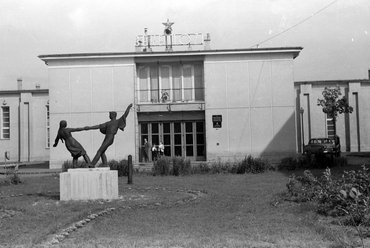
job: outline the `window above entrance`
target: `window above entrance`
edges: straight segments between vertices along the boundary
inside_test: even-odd
[[[174,63],[170,64],[146,64],[138,65],[137,69],[138,81],[138,99],[139,103],[155,103],[188,102],[204,101],[204,90],[203,67],[203,63],[189,63],[185,64],[179,63]]]

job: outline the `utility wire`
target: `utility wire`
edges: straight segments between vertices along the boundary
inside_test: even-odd
[[[257,47],[261,44],[266,42],[278,36],[279,36],[301,24],[310,19],[321,12],[329,7],[338,1],[340,0],[336,0],[331,3],[318,11],[300,22],[289,28],[280,33],[279,33],[274,36],[270,37],[270,38],[263,41],[252,46],[253,47]]]

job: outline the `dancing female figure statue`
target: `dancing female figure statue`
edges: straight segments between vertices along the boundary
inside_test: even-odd
[[[91,163],[90,159],[85,150],[82,146],[77,140],[73,138],[71,133],[85,130],[85,128],[67,128],[67,123],[64,119],[60,121],[60,125],[55,141],[53,147],[57,147],[59,140],[61,140],[63,144],[65,140],[65,145],[67,149],[71,154],[73,158],[72,166],[75,168],[77,167],[77,162],[79,157],[82,156],[87,164],[88,164],[90,167]]]

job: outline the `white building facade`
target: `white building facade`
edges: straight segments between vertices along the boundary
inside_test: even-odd
[[[66,120],[69,127],[82,127],[103,123],[109,120],[108,115],[109,111],[117,111],[120,117],[130,103],[135,104],[127,119],[127,125],[124,131],[117,134],[114,143],[106,152],[108,159],[123,159],[132,154],[134,162],[138,163],[142,161],[143,140],[147,139],[151,145],[163,142],[165,146],[165,155],[185,157],[195,161],[230,160],[242,158],[249,155],[273,159],[296,154],[297,150],[296,100],[293,75],[294,60],[300,53],[302,47],[287,47],[283,48],[259,48],[253,49],[181,51],[87,54],[73,54],[43,55],[39,56],[47,65],[49,70],[50,128],[52,141],[58,129],[60,120]],[[104,137],[99,131],[92,130],[73,133],[74,137],[82,144],[90,157],[94,156]],[[71,158],[64,146],[50,149],[50,168],[60,168],[63,161]]]

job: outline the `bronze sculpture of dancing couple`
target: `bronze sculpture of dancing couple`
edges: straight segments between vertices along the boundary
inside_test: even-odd
[[[132,106],[131,103],[127,108],[124,114],[117,120],[117,113],[113,111],[109,113],[110,121],[98,125],[92,126],[86,126],[82,128],[67,128],[67,122],[64,120],[60,121],[60,126],[53,147],[57,147],[59,140],[65,143],[67,150],[71,153],[73,160],[73,168],[77,168],[77,162],[79,157],[82,156],[89,167],[95,167],[100,158],[101,158],[103,165],[107,165],[107,158],[105,154],[108,147],[113,144],[115,135],[120,128],[123,132],[126,125],[126,119]],[[91,130],[94,129],[100,129],[100,132],[106,136],[92,161],[90,159],[82,145],[75,139],[73,138],[71,133],[81,131]]]

